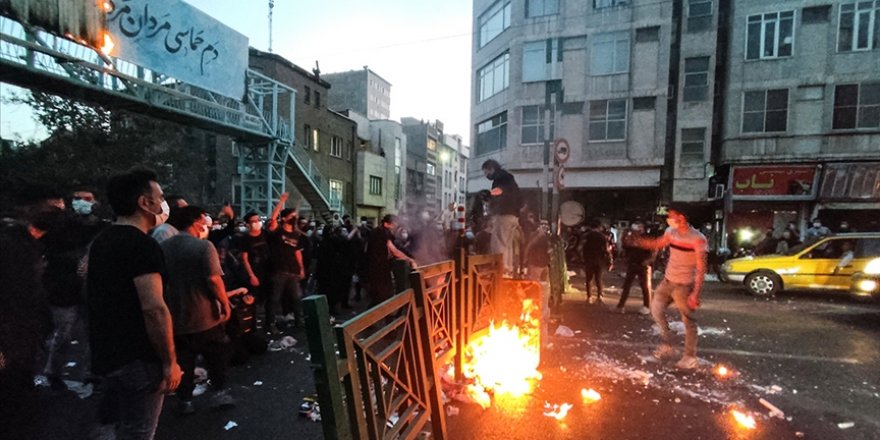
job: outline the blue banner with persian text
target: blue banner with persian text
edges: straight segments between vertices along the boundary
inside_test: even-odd
[[[245,75],[248,64],[248,41],[246,37],[194,7],[180,0],[107,0],[107,30],[114,43],[111,55],[202,88],[239,100],[243,98],[245,89]]]

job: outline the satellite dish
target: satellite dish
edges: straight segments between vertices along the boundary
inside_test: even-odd
[[[579,202],[573,201],[566,201],[560,205],[559,216],[560,219],[563,224],[570,227],[575,226],[583,222],[585,215],[584,207]]]

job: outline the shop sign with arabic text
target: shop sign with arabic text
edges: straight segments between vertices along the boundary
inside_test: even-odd
[[[735,167],[731,174],[730,193],[733,199],[740,200],[814,200],[817,193],[816,189],[818,181],[818,168],[814,165],[807,166],[751,166]]]
[[[245,87],[245,73],[248,66],[248,41],[246,37],[185,2],[177,0],[113,0],[108,2],[107,22],[106,27],[115,45],[109,55],[129,61],[157,72],[208,90],[239,100],[243,98]]]

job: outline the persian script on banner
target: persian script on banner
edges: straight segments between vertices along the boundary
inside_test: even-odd
[[[115,45],[109,54],[190,84],[236,99],[242,99],[245,91],[245,74],[248,64],[248,38],[183,1],[175,0],[111,0],[108,4],[106,27]]]

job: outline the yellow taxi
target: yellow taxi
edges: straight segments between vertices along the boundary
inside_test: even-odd
[[[751,294],[758,296],[773,295],[785,289],[812,289],[849,291],[854,274],[861,273],[869,261],[880,256],[880,233],[849,233],[830,236],[793,247],[785,255],[770,255],[732,259],[724,263],[721,269],[723,279],[730,283],[742,283]]]

